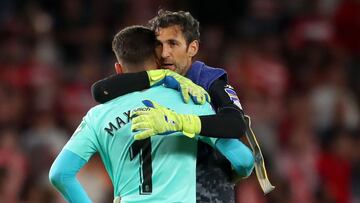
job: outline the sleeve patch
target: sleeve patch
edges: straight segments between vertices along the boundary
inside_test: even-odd
[[[231,101],[242,110],[243,110],[242,107],[240,103],[240,101],[234,89],[229,85],[225,86],[225,90],[224,88],[225,91],[228,95]]]

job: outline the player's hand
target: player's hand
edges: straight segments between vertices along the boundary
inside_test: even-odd
[[[189,79],[178,74],[170,70],[164,69],[160,69],[156,70],[153,70],[147,71],[148,77],[149,75],[150,86],[154,86],[162,84],[165,84],[165,86],[180,91],[184,102],[188,103],[191,97],[195,104],[205,104],[206,102],[210,102],[210,97],[208,93],[201,87],[195,84]]]
[[[199,117],[195,115],[191,115],[179,114],[150,100],[142,100],[146,108],[140,108],[136,109],[131,112],[131,116],[132,120],[131,129],[134,132],[141,131],[133,137],[135,140],[139,140],[147,138],[154,135],[164,135],[172,133],[178,131],[182,132],[186,136],[192,138],[201,131],[201,122]]]

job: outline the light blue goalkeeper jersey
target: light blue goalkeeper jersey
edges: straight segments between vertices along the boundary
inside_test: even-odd
[[[64,148],[73,152],[88,161],[94,153],[99,152],[114,187],[114,196],[121,196],[121,203],[128,202],[169,202],[179,202],[190,203],[196,201],[196,165],[197,139],[191,139],[179,133],[173,136],[156,136],[140,141],[134,141],[130,123],[130,111],[135,108],[144,107],[141,100],[150,99],[179,113],[186,114],[207,115],[215,113],[209,104],[203,105],[185,104],[182,100],[180,94],[174,90],[159,86],[140,92],[135,92],[112,100],[104,104],[97,105],[91,109],[83,119],[80,125]],[[217,138],[199,137],[209,144],[214,144]]]

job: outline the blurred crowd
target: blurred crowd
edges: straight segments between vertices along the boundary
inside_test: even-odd
[[[246,0],[242,1],[228,0],[219,1],[211,0],[188,1],[164,0],[114,0],[110,1],[88,0],[67,0],[57,1],[35,0],[0,0],[0,203],[19,203],[64,202],[48,182],[48,172],[53,160],[76,128],[87,111],[96,104],[91,97],[90,87],[93,82],[113,73],[114,56],[111,51],[111,41],[115,33],[126,25],[144,24],[155,15],[159,8],[190,11],[200,22],[201,32],[200,52],[197,58],[212,66],[225,68],[228,72],[230,83],[236,88],[246,113],[252,117],[254,130],[262,147],[271,181],[277,188],[267,196],[263,195],[254,175],[236,185],[236,202],[241,203],[355,203],[360,202],[360,143],[359,135],[360,105],[360,0]],[[78,176],[94,202],[112,202],[112,187],[98,157],[94,157]]]

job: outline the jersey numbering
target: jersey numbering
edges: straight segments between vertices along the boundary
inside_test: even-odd
[[[140,177],[139,194],[142,195],[148,195],[152,193],[152,163],[151,150],[152,152],[151,146],[151,142],[150,138],[146,138],[148,139],[141,140],[137,140],[133,143],[129,149],[130,151],[130,160],[133,161],[136,156],[139,155],[140,160],[140,164],[139,169]]]

